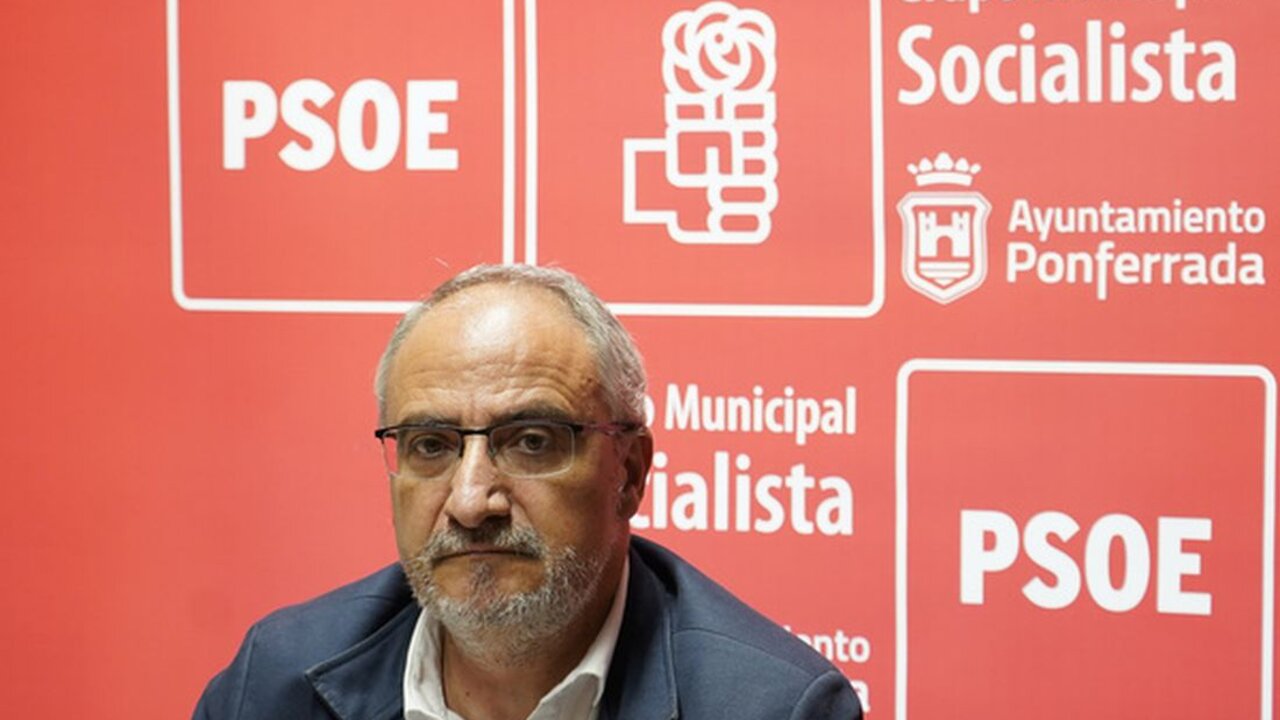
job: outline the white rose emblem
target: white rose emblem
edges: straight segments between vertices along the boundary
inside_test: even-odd
[[[773,62],[776,41],[772,21],[761,11],[740,9],[728,2],[717,1],[707,3],[692,11],[682,11],[672,16],[664,26],[663,41],[667,51],[664,55],[664,80],[670,92],[722,94],[729,91],[765,90],[771,87],[775,73]]]

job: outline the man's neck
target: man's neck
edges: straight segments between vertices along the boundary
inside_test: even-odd
[[[582,659],[601,629],[609,612],[621,575],[621,566],[611,563],[600,583],[602,590],[564,630],[533,647],[511,648],[505,637],[454,639],[446,628],[442,628],[441,677],[446,704],[450,709],[468,720],[524,720],[534,711],[541,699],[565,677]]]
[[[469,656],[446,635],[443,646],[442,665],[443,691],[447,707],[468,720],[525,720],[534,710],[543,696],[577,663],[577,657],[567,657],[567,653],[556,653],[559,657],[543,653],[536,654],[517,664],[511,664],[504,659],[496,661]]]

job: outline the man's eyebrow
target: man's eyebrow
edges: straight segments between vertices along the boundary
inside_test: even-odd
[[[494,416],[489,425],[496,425],[517,421],[540,420],[548,420],[571,423],[579,420],[576,416],[561,407],[547,404],[538,404],[517,409]],[[425,412],[411,413],[400,420],[395,425],[436,425],[456,427],[461,426],[457,418],[448,418]]]
[[[456,422],[428,413],[419,412],[410,414],[400,419],[395,425],[447,425],[456,426]]]
[[[509,422],[531,420],[548,420],[564,422],[574,422],[577,418],[564,409],[553,405],[538,404],[526,407],[496,416],[493,420],[493,424],[499,424]]]

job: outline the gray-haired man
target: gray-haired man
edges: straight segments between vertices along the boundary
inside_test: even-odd
[[[641,504],[653,446],[643,420],[644,372],[633,342],[612,314],[580,281],[564,271],[520,266],[479,266],[451,279],[407,314],[395,330],[377,371],[377,392],[400,564],[305,604],[279,611],[253,626],[233,664],[212,680],[196,710],[196,718],[406,718],[410,720],[724,718],[739,720],[855,718],[862,714],[848,683],[829,663],[667,550],[629,535],[629,520]]]

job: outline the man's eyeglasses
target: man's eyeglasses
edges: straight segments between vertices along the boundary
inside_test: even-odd
[[[465,448],[465,437],[472,435],[485,435],[488,456],[500,472],[511,477],[532,478],[556,475],[569,469],[574,462],[577,436],[590,431],[615,436],[643,429],[639,423],[577,423],[538,419],[505,422],[482,428],[467,428],[440,423],[404,424],[379,428],[373,433],[381,442],[387,470],[393,476],[430,480],[448,475],[460,460]]]

